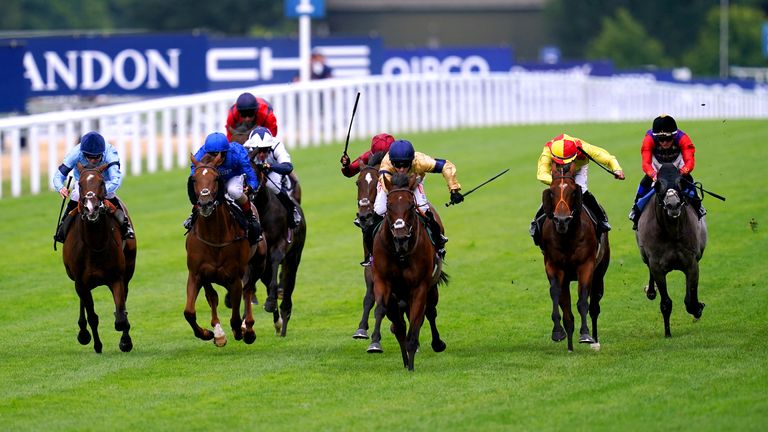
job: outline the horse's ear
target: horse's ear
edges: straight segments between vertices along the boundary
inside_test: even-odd
[[[552,198],[552,194],[550,189],[544,189],[542,193],[542,207],[544,214],[551,214],[553,211]]]
[[[418,176],[414,174],[409,175],[408,188],[409,190],[413,190],[416,186],[418,181]]]
[[[386,190],[388,191],[392,189],[391,175],[387,174],[382,174],[383,182]]]
[[[193,165],[197,166],[199,163],[195,158],[194,154],[192,153],[190,153],[190,160]]]
[[[220,153],[213,159],[212,164],[215,167],[217,167],[223,163],[224,158],[222,154],[223,153]]]
[[[105,163],[98,167],[97,170],[101,173],[103,173],[109,166],[109,164]]]

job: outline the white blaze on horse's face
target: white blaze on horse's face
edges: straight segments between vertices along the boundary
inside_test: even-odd
[[[86,179],[87,181],[91,181],[94,177],[94,175],[93,174],[89,174]]]
[[[207,175],[208,173],[208,169],[206,168],[204,168],[202,175]]]
[[[366,173],[365,178],[364,178],[367,183],[370,184],[373,182],[373,177],[370,173]]]

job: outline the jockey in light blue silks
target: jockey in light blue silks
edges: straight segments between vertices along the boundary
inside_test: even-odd
[[[226,195],[240,206],[249,223],[249,240],[253,245],[261,239],[261,229],[259,221],[250,204],[244,185],[254,191],[258,186],[258,180],[249,161],[247,151],[237,143],[230,143],[225,135],[216,131],[207,136],[203,146],[196,153],[194,157],[198,162],[207,154],[215,157],[219,153],[224,156],[224,161],[216,168],[220,179],[226,184]],[[188,231],[193,226],[195,209],[183,224]],[[195,170],[194,163],[191,167],[189,187],[190,200],[193,200],[194,193],[191,180]]]
[[[65,238],[66,232],[71,220],[70,212],[77,207],[79,199],[79,186],[80,172],[78,168],[78,162],[83,166],[99,166],[108,163],[108,168],[103,173],[107,193],[106,197],[116,208],[115,216],[121,223],[121,233],[124,239],[135,238],[134,230],[125,214],[125,210],[116,193],[122,182],[122,175],[118,152],[113,146],[106,142],[102,135],[96,132],[89,132],[82,136],[79,143],[66,154],[53,179],[53,186],[63,198],[70,197],[64,216],[54,237],[56,241],[63,243]],[[73,172],[74,186],[71,193],[65,184],[66,178],[70,172]]]

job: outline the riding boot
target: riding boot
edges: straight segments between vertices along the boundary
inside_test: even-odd
[[[130,239],[135,239],[135,233],[130,223],[130,221],[121,202],[116,196],[108,200],[114,205],[116,209],[115,213],[115,217],[118,221],[120,225],[122,240]]]
[[[364,259],[360,264],[365,267],[369,266],[372,262],[373,242],[374,237],[377,230],[384,217],[378,214],[374,213],[372,216],[374,222],[368,225],[363,230],[363,239],[364,243],[367,253]]]
[[[69,200],[66,207],[64,214],[61,220],[54,236],[54,239],[56,242],[63,243],[66,237],[67,232],[71,223],[75,216],[70,215],[70,212],[76,208],[78,204],[77,201]]]
[[[692,207],[696,212],[698,219],[700,219],[707,214],[706,209],[703,207],[701,198],[697,194],[695,188],[691,194],[693,196],[689,200]]]
[[[425,213],[429,229],[430,229],[432,240],[434,244],[437,251],[441,258],[444,258],[446,253],[445,249],[445,245],[448,240],[441,232],[441,228],[439,224],[435,218],[433,213],[428,209]]]
[[[597,225],[598,235],[601,233],[610,231],[611,227],[608,222],[607,215],[599,204],[594,196],[589,191],[585,191],[582,196],[583,202],[593,213],[597,221]]]
[[[250,202],[246,198],[246,202],[244,205],[237,202],[243,212],[243,215],[247,218],[248,224],[248,239],[250,244],[255,244],[262,240],[263,234],[259,219],[253,210]]]
[[[541,236],[541,229],[545,215],[544,214],[543,206],[540,205],[537,211],[535,216],[530,225],[529,232],[536,246],[540,246]]]
[[[293,229],[297,227],[301,221],[301,215],[299,211],[298,207],[291,197],[287,193],[285,190],[281,190],[277,195],[278,199],[283,205],[286,209],[288,214],[288,224],[291,229]]]

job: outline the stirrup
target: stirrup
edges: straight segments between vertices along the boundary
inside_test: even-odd
[[[366,267],[370,267],[372,264],[373,259],[372,256],[365,260],[361,261],[360,264],[361,266]]]
[[[359,217],[357,217],[353,220],[353,224],[359,228],[362,228],[359,219]]]
[[[183,223],[183,227],[188,230],[190,230],[192,226],[192,220],[193,218],[191,214]]]

